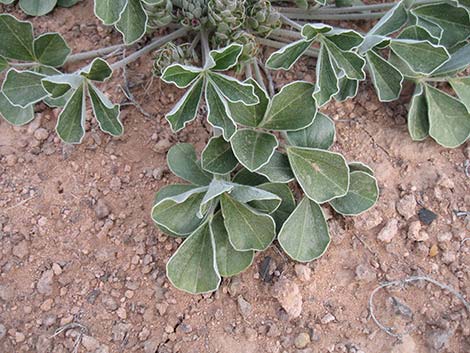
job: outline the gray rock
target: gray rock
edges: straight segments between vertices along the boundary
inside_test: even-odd
[[[310,281],[311,277],[311,270],[308,266],[300,264],[296,264],[295,267],[295,271],[297,276],[302,282],[306,282]]]
[[[52,341],[48,335],[40,335],[38,338],[38,339],[35,346],[36,348],[36,353],[50,353],[52,349]]]
[[[86,350],[90,352],[94,352],[99,348],[100,344],[98,340],[92,337],[87,335],[83,335],[81,343]]]
[[[372,267],[366,264],[361,264],[356,267],[355,271],[357,279],[358,279],[365,282],[371,282],[375,280],[376,278],[376,274],[373,270]]]
[[[307,332],[303,332],[299,334],[298,334],[295,339],[294,342],[295,347],[299,349],[302,349],[306,347],[310,342],[310,336]]]
[[[296,318],[300,316],[302,311],[302,296],[300,290],[298,286],[295,282],[291,281],[286,278],[281,278],[273,287],[272,294],[279,302],[290,318]]]
[[[377,238],[381,241],[386,243],[390,243],[394,237],[395,237],[398,232],[398,223],[397,219],[392,219],[387,222],[387,223],[382,229],[379,233]]]
[[[14,297],[14,291],[11,285],[0,285],[0,299],[6,302],[11,301]]]
[[[95,213],[98,219],[103,219],[107,217],[110,213],[110,211],[104,199],[99,199],[96,204],[95,207]]]
[[[426,341],[429,348],[435,352],[441,352],[448,344],[451,337],[453,336],[454,332],[450,330],[442,329],[438,329],[434,330],[430,330],[430,331],[427,335]]]
[[[105,308],[110,311],[114,311],[118,309],[119,306],[118,305],[114,298],[108,295],[102,297],[102,302]]]
[[[34,131],[34,138],[39,141],[43,141],[47,139],[49,135],[49,131],[44,128],[39,128]]]
[[[46,270],[42,275],[37,284],[37,291],[41,294],[47,295],[51,295],[53,290],[53,277],[54,275],[52,270]]]
[[[324,324],[328,324],[336,320],[336,319],[331,313],[327,313],[326,315],[321,318],[321,323]]]
[[[247,301],[240,295],[237,299],[238,307],[241,314],[245,319],[249,317],[251,315],[252,309],[252,305]]]
[[[406,195],[402,198],[396,203],[396,208],[399,214],[403,216],[407,220],[416,215],[416,206],[417,204],[414,195],[410,194],[409,194],[407,195]]]
[[[6,331],[7,333],[6,327],[2,324],[0,324],[0,342],[6,335]]]

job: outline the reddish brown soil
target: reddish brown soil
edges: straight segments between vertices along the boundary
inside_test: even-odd
[[[409,331],[402,343],[382,332],[369,316],[368,302],[371,291],[381,283],[414,275],[426,275],[450,286],[470,299],[470,217],[455,217],[454,210],[470,210],[470,179],[464,174],[464,163],[470,156],[470,144],[451,150],[442,148],[429,139],[421,143],[412,143],[406,128],[406,98],[391,104],[379,103],[369,81],[361,85],[359,95],[352,101],[330,104],[324,111],[337,121],[337,142],[333,149],[342,152],[348,160],[360,160],[373,166],[382,194],[375,209],[357,218],[345,218],[335,215],[329,220],[333,241],[327,253],[319,260],[308,265],[312,272],[310,280],[302,281],[294,270],[295,263],[280,253],[275,246],[257,255],[255,264],[238,278],[224,280],[220,290],[212,295],[192,296],[172,288],[165,276],[165,264],[180,242],[162,235],[153,225],[149,215],[154,194],[159,188],[177,180],[167,169],[165,161],[166,151],[177,141],[193,142],[200,152],[209,136],[208,127],[199,120],[177,135],[172,134],[164,117],[181,93],[155,79],[151,83],[151,61],[146,58],[128,68],[129,81],[136,98],[155,118],[147,119],[132,106],[122,108],[126,134],[121,138],[111,138],[100,132],[94,120],[87,123],[88,132],[82,146],[64,146],[53,133],[57,112],[38,106],[38,119],[23,128],[14,128],[0,119],[0,353],[26,352],[53,353],[72,352],[75,340],[83,331],[86,335],[78,347],[78,352],[221,352],[225,353],[324,352],[409,353],[470,351],[469,313],[455,296],[430,284],[409,285],[404,289],[381,290],[376,296],[376,313],[385,324]],[[87,0],[72,9],[60,9],[45,17],[33,19],[37,32],[60,31],[77,52],[120,41],[119,35],[100,24],[92,14],[92,0]],[[418,203],[411,218],[407,220],[396,211],[397,202],[410,193],[421,204],[439,215],[430,226],[421,226],[430,238],[419,243],[409,238],[408,226],[417,219]],[[286,277],[300,287],[304,305],[300,318],[289,320],[271,291],[280,277]],[[277,87],[296,78],[311,80],[314,71],[308,60],[300,63],[289,73],[274,73]],[[397,219],[399,230],[390,243],[379,242],[377,235],[387,222]],[[102,88],[117,101],[124,99],[121,90],[122,76],[116,72],[116,77]],[[269,255],[274,279],[266,282],[259,278],[258,266]],[[397,306],[389,303],[392,295],[412,311],[412,317],[397,313]],[[95,212],[97,200],[105,203],[111,213],[104,219],[98,219]],[[294,340],[305,331],[313,341],[301,349],[295,347]],[[237,302],[239,294],[252,306],[242,318]],[[45,128],[50,135],[43,142],[33,136],[38,128]],[[11,7],[0,7],[20,17],[25,16]],[[66,330],[52,338],[56,329],[66,326]],[[72,323],[83,325],[73,329]]]

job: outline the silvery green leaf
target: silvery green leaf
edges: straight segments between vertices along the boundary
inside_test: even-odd
[[[122,12],[123,12],[128,0],[94,0],[94,11],[96,16],[106,25],[111,25],[116,23],[120,18]]]
[[[231,113],[229,109],[228,104],[222,94],[214,85],[211,81],[206,82],[205,98],[208,110],[207,117],[208,122],[213,126],[222,129],[223,138],[228,141],[229,141],[235,132],[237,127],[231,117]]]
[[[179,88],[185,88],[192,84],[200,75],[201,69],[185,65],[178,64],[174,64],[167,67],[164,71],[161,77],[162,80],[167,83],[171,83],[175,84]]]
[[[227,174],[234,170],[238,163],[237,159],[233,153],[230,143],[226,142],[222,136],[212,137],[204,149],[202,153],[201,158],[202,168],[207,171],[214,174]]]
[[[101,130],[109,134],[114,136],[118,136],[122,135],[124,129],[119,117],[120,115],[120,108],[119,104],[114,104],[97,88],[90,82],[88,84],[88,89],[89,95],[91,99],[92,107],[94,114],[99,124]]]
[[[337,46],[340,50],[347,51],[357,48],[363,43],[364,38],[357,32],[350,29],[346,29],[334,28],[324,35]]]
[[[167,162],[170,169],[174,174],[183,179],[196,185],[208,185],[212,179],[211,175],[202,169],[200,160],[197,159],[194,147],[188,143],[179,143],[170,148],[167,155]]]
[[[176,132],[184,128],[186,124],[193,120],[196,116],[200,101],[202,96],[204,80],[200,77],[187,91],[183,96],[173,108],[166,116],[166,118],[169,122],[173,131]]]
[[[210,183],[207,188],[207,190],[200,204],[198,215],[199,219],[203,217],[203,211],[206,210],[209,204],[217,199],[218,197],[227,192],[229,192],[234,188],[236,184],[227,181],[222,179],[214,178]]]
[[[428,103],[429,134],[436,142],[445,147],[454,148],[460,145],[466,141],[470,135],[470,115],[465,106],[459,100],[431,86],[427,85],[425,87],[427,105]]]
[[[345,196],[330,201],[330,204],[336,212],[346,216],[358,215],[364,212],[374,206],[378,199],[379,191],[376,178],[367,173],[360,171],[355,171],[350,173],[350,184],[348,192]]]
[[[82,84],[84,79],[82,76],[75,74],[60,74],[58,75],[48,76],[44,77],[41,81],[43,88],[47,91],[51,98],[58,98],[63,96],[72,89],[76,89]]]
[[[250,171],[255,171],[264,165],[268,163],[278,145],[278,142],[275,136],[269,133],[247,129],[239,129],[233,136],[230,142],[234,153],[240,163]]]
[[[268,215],[259,212],[244,204],[239,202],[227,194],[221,195],[221,206],[225,227],[229,235],[230,242],[235,249],[239,251],[247,251],[254,250],[261,251],[267,249],[274,239],[276,234],[274,220]]]
[[[246,126],[252,127],[256,127],[260,124],[264,117],[269,104],[270,100],[267,94],[259,85],[254,79],[250,78],[244,82],[253,85],[255,94],[259,100],[258,104],[248,106],[241,102],[234,103],[227,101],[229,109],[230,110],[232,119],[237,123]]]
[[[0,3],[3,4],[11,4],[16,0],[0,0]]]
[[[18,71],[13,68],[7,72],[5,80],[2,87],[3,92],[6,97],[12,104],[23,108],[40,101],[48,95],[42,86],[41,81],[44,76],[40,74],[30,71]]]
[[[408,130],[411,137],[414,141],[421,141],[425,139],[429,134],[428,108],[425,93],[422,84],[418,84],[415,89],[415,91],[411,103],[408,114]]]
[[[148,18],[146,13],[143,8],[142,2],[139,0],[127,0],[127,4],[125,6],[123,11],[121,12],[119,20],[115,24],[116,28],[123,36],[124,42],[127,44],[131,44],[137,41],[145,34],[147,23]]]
[[[349,185],[349,169],[343,156],[337,153],[318,149],[288,146],[287,151],[291,167],[298,182],[306,195],[312,200],[318,203],[323,203],[342,196],[346,195]]]
[[[198,216],[200,206],[203,196],[207,189],[187,184],[174,184],[165,186],[158,191],[152,211],[152,219],[163,232],[169,235],[177,237],[185,237],[194,231],[201,223],[203,217]]]
[[[234,186],[231,190],[227,192],[232,198],[239,202],[244,204],[248,204],[254,207],[253,203],[257,204],[256,208],[264,213],[271,213],[275,211],[279,206],[282,200],[278,195],[257,187],[245,185],[238,184],[234,184]]]
[[[419,18],[431,23],[436,26],[440,27],[442,30],[439,43],[447,47],[451,47],[467,39],[470,35],[470,20],[468,11],[466,9],[453,6],[447,3],[436,3],[432,4],[427,4],[416,7],[411,10],[412,14]]]
[[[259,174],[252,172],[245,168],[242,168],[235,174],[232,180],[235,183],[246,185],[255,186],[265,183],[269,182],[269,180],[265,177]]]
[[[388,102],[397,99],[400,95],[402,87],[402,83],[404,78],[398,69],[397,69],[373,50],[371,50],[366,53],[367,60],[372,78],[372,81],[376,90],[380,101],[383,102]]]
[[[49,96],[45,98],[44,98],[43,102],[48,106],[52,108],[63,108],[71,97],[73,93],[73,90],[70,90],[60,97],[56,98],[53,98]]]
[[[236,250],[230,243],[228,234],[225,228],[224,221],[221,212],[217,212],[210,223],[210,229],[215,242],[217,266],[220,275],[224,277],[230,277],[239,274],[251,266],[254,258],[254,251],[245,251],[241,252]]]
[[[361,45],[358,49],[358,52],[362,55],[371,50],[374,48],[381,49],[383,49],[388,46],[390,42],[390,38],[379,35],[367,34],[364,38],[364,40]]]
[[[322,44],[320,51],[317,62],[316,69],[316,76],[317,78],[313,95],[317,105],[320,107],[329,102],[332,96],[339,92],[338,79],[331,60],[328,50]]]
[[[305,24],[302,28],[301,33],[305,40],[312,41],[318,38],[319,35],[325,35],[332,31],[333,27],[329,25],[322,23],[312,23],[310,24]]]
[[[0,55],[8,59],[12,59],[26,61],[34,61],[33,38],[33,28],[31,23],[26,21],[20,21],[10,14],[0,14],[0,44]]]
[[[356,161],[352,161],[354,162],[349,162],[348,165],[351,173],[355,171],[359,171],[364,172],[372,176],[374,176],[374,172],[371,167],[370,167],[364,163]]]
[[[357,80],[351,80],[344,76],[338,80],[339,91],[334,97],[338,102],[342,102],[350,98],[352,98],[356,96],[358,91],[359,81]]]
[[[445,63],[450,57],[450,56],[445,47],[434,45],[428,41],[419,41],[404,39],[393,39],[390,44],[390,48],[398,57],[406,62],[415,73],[422,74],[429,74]]]
[[[413,71],[409,64],[396,55],[393,51],[390,51],[389,56],[388,62],[400,71],[400,72],[404,77],[406,79],[415,81],[420,78],[426,77],[427,75],[421,73],[417,73]]]
[[[301,129],[311,124],[317,111],[315,100],[312,96],[315,87],[312,83],[301,81],[296,81],[283,86],[281,90],[273,97],[267,113],[260,125],[260,127],[271,130],[289,130],[289,131]]]
[[[287,183],[293,180],[294,176],[290,167],[288,159],[286,155],[276,151],[275,152],[269,161],[269,162],[257,170],[256,172],[267,177],[270,182],[277,183]]]
[[[8,61],[4,58],[0,56],[0,73],[5,70],[9,66]]]
[[[86,114],[85,96],[84,91],[84,86],[83,84],[78,88],[76,89],[59,116],[56,128],[57,134],[64,142],[72,144],[77,144],[81,143],[85,132],[84,126]]]
[[[327,116],[318,111],[312,124],[302,130],[287,132],[287,138],[290,144],[294,146],[323,149],[327,150],[333,145],[336,133],[334,122]]]
[[[365,60],[356,53],[351,51],[343,51],[338,48],[335,44],[328,39],[324,39],[323,43],[328,51],[332,60],[336,65],[349,79],[362,80],[365,78],[364,65],[365,67]]]
[[[95,81],[103,82],[112,76],[112,70],[108,63],[104,60],[100,58],[95,58],[89,65],[84,68],[80,70],[80,75],[81,75],[90,80]]]
[[[37,61],[44,65],[55,67],[60,66],[64,64],[71,51],[70,47],[69,47],[64,39],[60,34],[56,33],[46,33],[35,38],[33,43],[35,56]]]
[[[330,244],[330,237],[328,227],[324,215],[320,206],[316,203],[306,197],[304,197],[286,221],[279,232],[278,239],[279,243],[285,252],[293,259],[300,262],[309,262],[322,256]]]
[[[4,94],[0,90],[0,114],[5,120],[14,125],[19,126],[23,125],[28,123],[34,119],[34,114],[33,105],[30,105],[25,108],[20,107],[12,105],[10,101],[6,98]]]
[[[302,39],[295,42],[289,44],[285,46],[279,50],[271,54],[266,63],[267,67],[273,70],[290,70],[291,68],[297,61],[307,50],[312,44],[313,40],[306,40]]]
[[[200,294],[215,291],[219,286],[221,279],[217,269],[214,239],[210,231],[209,222],[205,222],[188,237],[173,255],[167,263],[167,276],[173,286],[179,289],[192,294]]]
[[[239,58],[242,53],[243,49],[242,45],[235,43],[233,43],[228,46],[224,48],[210,51],[210,55],[212,62],[209,66],[210,70],[217,71],[225,71],[230,69],[234,67],[237,63]]]
[[[426,40],[433,44],[439,44],[439,40],[433,37],[430,32],[424,28],[420,26],[416,25],[412,25],[403,29],[397,37],[399,39],[422,40]]]
[[[432,73],[435,76],[444,76],[461,71],[470,65],[470,44],[468,44],[451,54],[451,58],[445,63]]]
[[[58,0],[57,3],[58,6],[68,8],[73,6],[82,0]]]
[[[406,8],[404,1],[400,1],[379,20],[369,32],[368,35],[381,35],[386,36],[391,34],[399,30],[408,20],[408,16]]]
[[[456,93],[460,100],[465,106],[470,113],[470,77],[455,77],[457,78],[453,78],[449,79],[449,82]]]
[[[42,16],[52,11],[57,4],[57,0],[19,0],[19,5],[22,10],[27,14],[31,16]]]
[[[242,102],[247,105],[254,105],[260,102],[254,91],[254,87],[248,83],[243,83],[229,76],[223,75],[219,73],[215,73],[209,72],[208,75],[209,80],[216,86],[218,90],[225,98],[231,102]]]

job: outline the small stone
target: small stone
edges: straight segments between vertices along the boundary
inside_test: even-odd
[[[308,333],[304,332],[302,332],[295,338],[294,343],[296,348],[301,349],[305,348],[310,342],[310,336]]]
[[[20,343],[24,341],[26,337],[25,336],[24,334],[20,332],[16,332],[15,335],[15,339],[16,343]]]
[[[150,330],[148,328],[144,327],[138,335],[140,341],[146,341],[148,338],[150,334]]]
[[[241,314],[245,319],[249,317],[252,311],[252,305],[247,301],[240,295],[237,299],[238,307]]]
[[[361,264],[357,266],[355,270],[356,276],[359,280],[366,282],[371,282],[375,280],[376,278],[376,274],[371,267],[371,266],[365,264]]]
[[[152,176],[155,180],[159,180],[161,179],[163,175],[163,170],[164,172],[163,168],[156,168],[155,169],[154,168],[152,172]]]
[[[2,324],[0,324],[0,341],[5,337],[7,332],[6,327]]]
[[[449,265],[456,261],[457,259],[457,255],[455,252],[451,251],[445,251],[442,256],[442,262],[445,264]]]
[[[228,286],[228,291],[231,296],[234,297],[238,295],[238,293],[240,293],[242,285],[241,281],[240,281],[239,277],[233,277],[231,280],[229,285]]]
[[[99,199],[96,204],[95,207],[95,213],[98,219],[103,219],[107,217],[110,213],[110,211],[104,199]]]
[[[429,255],[430,257],[434,257],[437,256],[438,252],[439,252],[438,247],[436,244],[433,244],[430,249],[429,251]]]
[[[81,343],[86,350],[90,352],[94,352],[99,348],[100,344],[98,340],[92,337],[87,335],[83,335]]]
[[[114,311],[118,309],[118,305],[115,300],[111,296],[107,295],[102,297],[102,302],[104,306],[107,310]]]
[[[13,255],[21,259],[25,258],[29,253],[29,246],[27,241],[25,240],[23,240],[15,246],[13,247],[12,251]]]
[[[6,165],[11,167],[17,164],[18,158],[14,155],[12,154],[5,157],[5,159]]]
[[[164,138],[157,142],[154,147],[153,150],[158,153],[163,153],[167,152],[172,145],[171,141],[167,138]]]
[[[422,222],[427,225],[430,225],[437,217],[437,215],[433,212],[425,208],[421,208],[418,213],[418,216],[421,221]]]
[[[442,232],[437,235],[437,239],[439,243],[443,243],[451,241],[452,237],[453,236],[451,232]]]
[[[41,310],[45,312],[50,311],[52,307],[53,303],[53,301],[52,299],[48,299],[42,303],[40,307]]]
[[[192,328],[191,325],[184,322],[183,322],[178,326],[177,331],[179,332],[183,332],[181,333],[187,334],[192,332]]]
[[[53,291],[52,285],[53,283],[53,278],[54,274],[52,270],[47,270],[43,272],[43,273],[37,284],[37,289],[40,294],[49,295],[51,295]]]
[[[395,237],[398,232],[398,222],[396,219],[392,219],[387,222],[387,223],[378,234],[378,239],[383,242],[390,243],[393,238]]]
[[[442,176],[438,182],[438,185],[444,188],[451,189],[455,188],[455,184],[454,183],[450,178],[446,176]]]
[[[441,352],[445,350],[445,349],[448,345],[450,338],[455,334],[451,331],[444,329],[437,329],[429,332],[426,339],[427,344],[430,348],[436,352]]]
[[[7,302],[11,301],[14,297],[15,294],[13,289],[11,286],[7,285],[0,285],[0,299],[6,302]]]
[[[169,324],[167,324],[165,328],[165,332],[169,334],[173,333],[174,331],[174,327]]]
[[[269,329],[268,327],[267,336],[270,337],[276,337],[280,336],[281,332],[278,326],[273,322],[273,323],[268,324]]]
[[[302,282],[306,282],[310,281],[311,277],[311,269],[307,266],[300,264],[296,264],[295,267],[295,271],[297,276]]]
[[[336,320],[336,319],[331,313],[327,313],[326,315],[321,318],[321,323],[324,324],[328,324]]]
[[[416,200],[413,194],[409,194],[407,195],[406,195],[397,202],[396,207],[398,213],[408,220],[416,214]]]
[[[119,177],[116,176],[112,178],[110,182],[110,187],[113,191],[118,192],[120,190],[122,183],[121,185],[121,181]]]
[[[44,128],[39,128],[34,131],[34,138],[35,138],[39,141],[43,141],[47,139],[49,135],[49,131]]]
[[[286,278],[281,278],[273,287],[273,296],[278,300],[280,304],[287,313],[290,318],[295,318],[299,317],[302,311],[302,296],[299,288],[297,284],[291,281]]]
[[[127,313],[124,307],[119,307],[116,312],[119,318],[123,319],[123,320],[127,319]]]
[[[52,270],[56,276],[58,276],[62,274],[62,269],[60,265],[56,263],[53,263],[52,268]]]
[[[409,238],[414,241],[422,241],[420,240],[416,240],[419,238],[419,234],[421,230],[421,223],[418,221],[413,221],[415,222],[411,222],[408,229],[408,234],[407,232],[408,238]]]

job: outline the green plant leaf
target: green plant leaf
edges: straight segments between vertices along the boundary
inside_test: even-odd
[[[57,3],[58,6],[68,8],[73,6],[82,0],[58,0]]]
[[[86,67],[80,70],[80,75],[90,80],[95,81],[103,82],[112,76],[112,70],[108,63],[104,60],[100,58],[96,58]]]
[[[470,63],[470,44],[468,44],[451,54],[451,58],[445,63],[432,73],[435,76],[444,76],[452,74],[460,71],[466,68]]]
[[[329,53],[332,60],[341,71],[350,79],[361,80],[365,79],[365,71],[364,73],[365,60],[356,53],[351,51],[342,51],[331,41],[326,38],[323,42],[326,47]]]
[[[207,210],[210,203],[214,201],[221,195],[226,192],[230,192],[236,185],[236,184],[218,178],[214,178],[208,186],[207,191],[204,196],[201,202],[198,214],[198,218],[202,218],[205,210]]]
[[[376,178],[365,172],[359,171],[355,171],[350,173],[350,184],[348,192],[345,196],[330,201],[330,204],[335,211],[343,215],[351,216],[352,215],[359,215],[374,206],[378,199],[379,192]]]
[[[305,40],[313,41],[322,35],[326,35],[333,30],[333,27],[329,25],[322,23],[307,23],[309,24],[305,24],[302,28],[301,33]]]
[[[445,47],[434,45],[427,41],[419,41],[404,39],[393,39],[390,44],[390,48],[398,57],[406,62],[415,73],[422,74],[429,74],[445,63],[450,57]]]
[[[254,91],[254,87],[250,84],[241,82],[229,76],[224,75],[217,73],[213,73],[209,72],[208,75],[210,81],[216,86],[218,90],[225,98],[231,102],[242,102],[247,105],[253,105],[258,103],[259,101]]]
[[[276,234],[274,221],[269,215],[263,214],[236,200],[227,194],[221,195],[221,205],[225,227],[229,235],[230,242],[235,249],[239,251],[243,251],[256,250],[261,251],[267,249],[274,239]]]
[[[326,202],[338,197],[346,195],[349,185],[349,169],[343,156],[337,153],[317,149],[288,146],[287,151],[291,167],[298,182],[305,193],[310,199],[318,203]]]
[[[267,177],[270,182],[277,183],[287,183],[294,180],[294,176],[290,167],[288,159],[286,155],[279,152],[275,151],[269,162],[257,170],[257,174],[258,173]]]
[[[116,28],[123,36],[124,42],[127,44],[131,44],[137,41],[145,34],[147,23],[148,18],[146,13],[143,8],[142,2],[139,0],[127,0],[127,4],[125,6],[123,10],[120,14],[120,19],[115,23]]]
[[[208,109],[207,118],[208,122],[213,126],[221,129],[223,136],[226,141],[230,140],[233,135],[236,131],[237,126],[231,118],[230,110],[227,103],[225,99],[222,95],[213,84],[210,80],[206,83],[205,98],[207,105]]]
[[[300,262],[309,262],[318,258],[324,254],[330,243],[330,239],[328,227],[324,216],[320,206],[306,197],[305,196],[283,225],[278,236],[279,243],[285,252],[293,259]]]
[[[355,161],[351,162],[349,162],[348,165],[351,173],[355,171],[360,171],[368,174],[372,176],[374,176],[374,172],[371,167],[361,162]]]
[[[52,11],[57,4],[57,0],[19,0],[19,5],[22,10],[27,14],[31,16],[42,16]]]
[[[456,78],[452,78],[448,80],[454,90],[457,94],[460,99],[461,103],[463,103],[469,112],[470,112],[470,77],[460,77]]]
[[[120,19],[122,11],[123,12],[128,0],[94,0],[94,11],[96,16],[106,25],[111,25],[116,23]]]
[[[397,37],[399,39],[422,40],[428,40],[430,43],[435,44],[439,44],[439,40],[432,36],[430,32],[426,29],[420,26],[416,25],[412,25],[403,29]]]
[[[122,124],[119,118],[120,114],[120,108],[119,104],[114,104],[97,88],[92,84],[88,82],[88,89],[89,95],[91,99],[93,112],[99,124],[101,130],[109,134],[114,136],[118,136],[122,135],[124,129]]]
[[[368,35],[381,35],[386,36],[391,34],[399,30],[408,20],[408,16],[405,4],[405,1],[400,1],[380,19],[368,33]]]
[[[33,43],[34,47],[34,51],[36,59],[41,63],[45,65],[56,67],[60,66],[64,64],[71,51],[70,47],[69,47],[64,39],[60,34],[56,33],[46,33],[35,38]]]
[[[21,21],[17,20],[15,17],[9,14],[0,14],[0,44],[0,56],[10,59],[26,61],[34,61],[33,38],[33,28],[31,22]]]
[[[336,133],[334,122],[327,116],[318,111],[312,124],[302,130],[287,132],[287,137],[290,144],[294,146],[303,147],[323,149],[327,150],[333,145]]]
[[[224,48],[218,50],[214,50],[210,51],[210,56],[213,61],[210,66],[210,70],[217,71],[225,71],[230,69],[234,67],[237,63],[239,58],[242,53],[243,49],[242,45],[235,43],[233,43],[228,46]]]
[[[49,76],[44,77],[41,81],[42,86],[47,92],[51,98],[58,98],[63,96],[67,93],[72,89],[76,89],[82,84],[84,79],[82,76],[75,74],[61,74],[57,75]]]
[[[72,144],[77,144],[81,143],[85,133],[84,125],[86,116],[86,109],[84,89],[83,83],[79,88],[77,88],[60,114],[58,120],[56,127],[57,134],[64,142]]]
[[[212,179],[211,175],[203,170],[201,166],[201,162],[197,159],[194,147],[188,143],[179,143],[170,148],[167,155],[167,162],[170,169],[177,176],[187,181],[197,185],[208,185]]]
[[[11,103],[0,90],[0,114],[5,120],[14,125],[19,126],[23,125],[28,123],[34,119],[34,114],[33,105],[29,105],[28,107],[24,108],[12,105]]]
[[[234,170],[237,165],[238,165],[238,161],[233,153],[230,143],[226,142],[222,136],[212,137],[209,141],[202,153],[201,158],[202,168],[207,171],[214,174],[227,174]]]
[[[161,78],[164,82],[169,83],[175,84],[179,88],[185,88],[192,84],[201,74],[201,70],[198,68],[185,65],[178,64],[174,64],[167,67],[163,72]]]
[[[470,135],[470,115],[465,107],[459,100],[431,86],[426,85],[425,90],[428,107],[429,129],[429,135],[440,144],[445,147],[454,148],[465,142]]]
[[[251,266],[254,258],[254,251],[247,251],[241,252],[236,250],[230,243],[228,234],[225,228],[224,221],[221,212],[217,212],[214,216],[210,224],[210,229],[215,242],[217,266],[220,275],[224,277],[230,277],[239,274]]]
[[[331,97],[335,95],[339,91],[338,80],[337,76],[332,63],[328,50],[322,44],[320,51],[316,67],[316,76],[317,78],[313,95],[317,105],[320,107],[330,101]]]
[[[470,35],[470,20],[469,15],[466,9],[453,6],[451,4],[443,3],[437,3],[433,4],[428,4],[419,6],[412,9],[411,13],[415,16],[428,22],[442,29],[442,35],[439,42],[442,45],[449,48],[454,46],[459,43],[466,40]],[[421,23],[422,24],[426,28],[425,24]]]
[[[208,222],[205,222],[188,237],[173,255],[167,263],[167,276],[174,287],[192,294],[200,294],[215,291],[219,286],[221,279],[217,269],[214,239],[211,234]]]
[[[408,114],[408,130],[411,137],[414,141],[421,141],[425,139],[429,134],[428,108],[425,93],[422,85],[418,84],[415,89],[415,91],[411,103]]]
[[[402,83],[404,78],[400,71],[374,51],[372,50],[366,53],[372,79],[372,81],[376,90],[380,101],[385,102],[396,100],[400,95],[402,87]]]
[[[268,163],[278,145],[278,142],[275,136],[269,133],[247,129],[239,129],[233,136],[230,142],[232,147],[233,152],[240,163],[250,171],[255,171]]]
[[[333,28],[332,30],[325,34],[329,41],[333,42],[340,50],[347,51],[357,48],[363,43],[364,38],[357,32],[353,30],[349,29]]]
[[[344,76],[338,80],[339,91],[334,97],[337,101],[342,102],[350,98],[356,97],[357,93],[359,84],[359,80],[351,80]]]
[[[282,87],[281,91],[274,96],[272,100],[267,113],[260,126],[266,129],[275,130],[299,130],[311,124],[315,116],[317,108],[315,100],[312,96],[314,89],[314,85],[310,83],[302,81],[296,81]]]
[[[260,124],[264,117],[269,104],[270,100],[267,94],[259,85],[254,79],[251,78],[245,81],[245,83],[251,84],[254,88],[255,95],[259,98],[259,103],[254,105],[246,105],[240,102],[234,103],[227,101],[229,109],[231,113],[232,119],[237,123],[246,126],[252,127],[256,127]]]
[[[234,184],[233,188],[227,192],[232,198],[239,202],[245,204],[255,207],[252,205],[256,204],[255,208],[259,210],[264,213],[272,213],[279,207],[281,202],[281,198],[275,194],[267,191],[263,189],[257,187],[237,184]]]
[[[235,183],[246,185],[255,186],[265,183],[269,182],[269,180],[265,177],[259,174],[252,172],[245,168],[241,168],[234,176],[232,180]]]
[[[166,118],[169,122],[173,131],[176,132],[184,128],[186,124],[195,119],[201,98],[202,97],[204,80],[199,78],[188,90],[173,108],[166,116]]]
[[[5,70],[5,69],[9,67],[9,65],[8,61],[4,58],[0,56],[0,73]]]
[[[292,43],[285,46],[279,50],[271,54],[266,63],[267,67],[273,70],[290,70],[295,63],[307,50],[312,44],[313,40],[306,40],[302,39]]]
[[[193,185],[175,184],[164,187],[157,193],[151,215],[153,220],[163,232],[172,236],[181,237],[185,237],[192,233],[204,221],[198,215],[201,203],[208,187],[197,187]]]
[[[24,108],[40,101],[48,95],[42,86],[41,81],[44,76],[40,74],[30,71],[18,71],[12,67],[7,73],[2,89],[4,94],[12,104]]]

